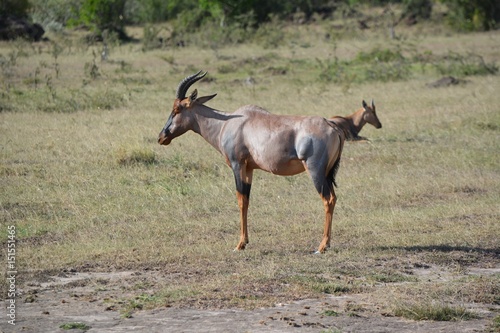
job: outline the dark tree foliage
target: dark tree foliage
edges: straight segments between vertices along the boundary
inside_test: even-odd
[[[270,21],[295,19],[299,17],[308,20],[314,13],[324,17],[328,17],[337,10],[355,9],[358,5],[369,6],[388,6],[392,4],[401,5],[403,10],[402,18],[414,23],[431,17],[434,4],[439,1],[448,7],[446,19],[453,28],[464,31],[477,31],[495,29],[500,25],[500,0],[290,0],[286,1],[280,0],[0,0],[0,16],[6,14],[26,17],[30,14],[35,17],[64,25],[87,25],[98,37],[105,31],[117,34],[119,38],[126,39],[124,28],[125,24],[145,24],[172,21],[176,32],[180,33],[196,31],[207,24],[213,27],[236,27],[242,34],[253,30]]]
[[[0,0],[0,17],[9,15],[21,18],[27,17],[30,6],[29,0]]]
[[[345,0],[330,1],[326,0],[292,0],[288,1],[276,0],[199,0],[201,7],[214,14],[222,15],[228,19],[240,17],[244,15],[252,14],[254,20],[252,21],[257,25],[270,20],[272,16],[276,16],[282,19],[285,19],[292,14],[296,12],[303,12],[309,18],[314,12],[330,14],[337,5]]]
[[[117,33],[120,39],[128,39],[124,31],[125,22],[124,17],[124,12],[126,0],[84,0],[79,11],[79,17],[77,21],[86,25],[99,36],[105,31]]]
[[[198,0],[171,0],[167,1],[163,0],[127,0],[125,10],[127,22],[135,24],[153,23],[162,22],[174,19],[183,12],[188,12],[192,11],[199,6]]]
[[[463,31],[481,31],[495,29],[498,25],[500,21],[500,1],[496,0],[440,0],[449,7],[448,19],[448,23],[455,29]]]
[[[402,16],[407,18],[414,19],[430,19],[432,13],[432,9],[433,5],[432,0],[403,0],[403,14]]]

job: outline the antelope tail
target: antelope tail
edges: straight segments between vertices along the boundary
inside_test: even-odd
[[[337,183],[335,178],[340,166],[341,156],[343,149],[344,141],[345,141],[341,134],[339,134],[339,139],[340,143],[339,150],[339,154],[333,166],[329,172],[328,175],[328,179],[330,179],[334,186],[334,187],[338,187]]]

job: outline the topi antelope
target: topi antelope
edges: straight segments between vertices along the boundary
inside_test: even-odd
[[[336,125],[344,130],[346,135],[346,139],[350,141],[367,140],[367,139],[358,135],[364,125],[368,123],[372,125],[378,129],[382,127],[382,125],[377,116],[373,99],[370,107],[363,99],[362,104],[362,108],[350,115],[344,117],[340,116],[335,116],[327,120],[335,123]]]
[[[223,155],[234,174],[236,185],[238,203],[240,210],[240,238],[235,250],[243,250],[249,241],[247,227],[247,215],[253,172],[257,168],[277,175],[288,176],[298,174],[307,170],[324,203],[325,215],[323,238],[316,253],[323,253],[330,244],[333,212],[336,201],[334,189],[336,173],[338,169],[345,137],[344,133],[334,124],[322,117],[274,115],[257,106],[251,105],[244,106],[231,113],[222,112],[203,105],[217,95],[198,97],[196,88],[187,98],[186,94],[191,85],[200,80],[207,74],[201,71],[182,80],[178,87],[172,111],[158,138],[159,145],[168,145],[175,138],[190,130],[199,134],[210,144]]]

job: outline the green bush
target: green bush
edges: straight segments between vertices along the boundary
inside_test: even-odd
[[[95,33],[101,37],[105,30],[117,33],[120,39],[127,39],[124,29],[125,23],[124,16],[124,12],[126,0],[84,0],[79,11],[78,19],[70,23],[77,24],[83,23]]]
[[[434,66],[439,73],[443,75],[453,75],[459,77],[473,75],[483,75],[496,74],[498,71],[498,66],[494,63],[486,63],[481,56],[473,53],[469,53],[464,55],[454,52],[449,52],[448,54],[434,63]]]
[[[403,12],[402,17],[409,17],[425,19],[430,19],[432,12],[433,3],[432,0],[403,0]]]
[[[356,57],[354,61],[361,63],[368,63],[385,62],[385,63],[393,61],[400,61],[404,59],[403,55],[402,55],[400,50],[382,49],[378,48],[374,48],[373,50],[367,52],[363,51],[359,52]]]
[[[455,29],[461,31],[482,31],[494,29],[500,21],[500,2],[497,0],[440,0],[449,7],[449,11],[447,17],[448,24]]]
[[[59,30],[71,20],[76,21],[78,18],[78,14],[83,0],[31,0],[31,14],[33,21],[40,23],[46,28],[55,30]]]
[[[367,52],[363,51],[359,52],[352,61],[340,61],[336,59],[324,61],[317,59],[319,67],[321,71],[319,78],[321,81],[345,84],[349,85],[354,82],[359,83],[370,81],[399,81],[408,79],[412,75],[411,70],[411,62],[403,56],[399,48],[394,49],[385,49],[375,48]]]
[[[127,23],[135,24],[156,23],[174,19],[183,12],[189,12],[198,6],[198,0],[171,0],[167,1],[161,0],[127,0],[125,6],[125,19]]]
[[[347,0],[343,0],[339,2],[318,0],[292,0],[288,1],[276,0],[249,0],[245,1],[237,0],[199,0],[199,5],[213,17],[223,22],[229,22],[233,21],[242,15],[247,15],[251,13],[254,19],[253,21],[256,27],[263,23],[270,21],[273,17],[277,16],[281,19],[286,19],[295,13],[299,12],[304,14],[307,19],[315,13],[320,12],[324,14],[332,13],[336,9],[340,2],[348,2]]]
[[[254,36],[254,41],[262,46],[267,49],[270,48],[275,48],[279,46],[284,43],[285,39],[285,35],[283,27],[281,21],[277,17],[273,17],[272,22],[267,23],[260,25],[256,32]]]
[[[179,15],[177,19],[173,22],[173,29],[169,43],[175,45],[183,45],[192,43],[202,47],[208,47],[215,48],[222,45],[242,43],[249,40],[254,36],[255,29],[253,27],[253,14],[239,16],[237,20],[232,20],[225,22],[218,21],[202,8],[197,8],[190,12],[185,12]]]

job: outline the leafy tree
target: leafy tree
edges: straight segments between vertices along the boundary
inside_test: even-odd
[[[124,12],[126,0],[84,0],[79,11],[79,18],[77,22],[85,24],[98,35],[102,35],[105,30],[109,32],[117,33],[120,39],[127,39],[124,29],[125,22],[124,19]]]
[[[30,5],[28,0],[0,0],[0,16],[9,15],[13,15],[19,17],[25,17],[27,16]]]
[[[183,12],[188,12],[199,6],[198,0],[171,0],[167,1],[163,0],[127,0],[125,9],[126,19],[128,23],[140,24],[143,23],[156,23],[174,19]]]
[[[500,2],[497,0],[440,0],[448,6],[449,10],[447,21],[455,29],[463,31],[480,31],[494,29],[500,21]]]
[[[82,0],[30,0],[31,7],[30,11],[33,21],[40,23],[44,26],[50,24],[54,26],[58,25],[62,28],[64,26],[71,20],[75,21],[78,17],[79,13],[79,9],[82,3]]]
[[[432,11],[433,3],[432,5],[432,0],[403,0],[403,12],[402,17],[412,18],[417,19],[419,18],[424,19],[430,19]]]
[[[315,12],[331,12],[335,9],[336,1],[314,0],[291,0],[287,1],[277,0],[199,0],[200,7],[210,12],[212,16],[223,20],[237,18],[251,14],[254,18],[255,25],[268,21],[273,17],[285,18],[290,15],[298,11],[305,13],[307,18]]]

